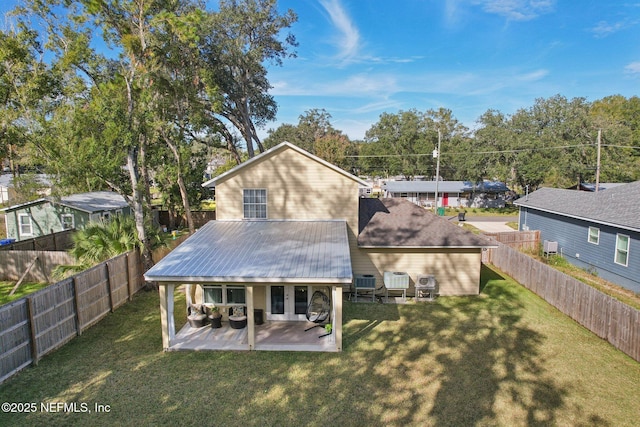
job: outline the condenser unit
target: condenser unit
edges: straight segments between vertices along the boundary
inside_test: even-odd
[[[376,279],[374,275],[370,274],[356,274],[354,281],[354,302],[357,302],[358,296],[359,291],[371,292],[372,303],[375,301],[375,295]]]
[[[418,274],[416,279],[415,290],[415,301],[433,301],[437,293],[437,282],[434,275],[426,274]]]
[[[406,292],[409,287],[409,277],[408,273],[404,272],[397,272],[385,271],[383,277],[384,281],[386,301],[389,302],[389,290],[402,290],[402,295],[401,302],[406,302]]]

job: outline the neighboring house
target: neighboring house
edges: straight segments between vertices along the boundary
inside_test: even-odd
[[[12,174],[0,174],[0,204],[4,204],[9,203],[15,199],[16,193],[13,181],[15,180]],[[46,174],[36,174],[35,176],[33,175],[38,182],[41,183],[45,190],[43,193],[38,193],[42,196],[50,195],[50,188],[51,184]]]
[[[124,197],[114,192],[103,191],[77,194],[63,197],[59,199],[49,197],[10,207],[0,210],[0,212],[4,212],[7,237],[15,239],[19,241],[41,236],[74,228],[82,228],[90,222],[94,222],[106,219],[113,215],[130,215],[130,209]]]
[[[481,208],[498,207],[504,207],[510,191],[504,183],[493,181],[486,181],[475,183],[468,181],[438,181],[436,190],[436,181],[387,181],[382,187],[385,197],[404,198],[420,206],[430,207],[435,206],[436,199],[435,194],[437,189],[438,197],[438,206],[449,207],[477,207]]]
[[[540,230],[542,240],[557,242],[557,252],[573,264],[596,274],[601,278],[640,293],[640,181],[631,183],[596,192],[579,191],[549,188],[542,188],[514,202],[519,208],[519,230]]]
[[[596,188],[596,183],[591,183],[581,182],[578,187],[574,186],[567,189],[572,190],[579,190],[584,191],[595,192]],[[623,183],[598,183],[598,190],[600,191],[613,188],[625,184]]]
[[[155,282],[160,286],[163,345],[164,349],[205,348],[213,342],[210,337],[191,347],[184,344],[191,332],[176,334],[173,312],[175,288],[182,284],[188,284],[187,302],[217,304],[226,313],[238,306],[246,306],[248,319],[247,338],[236,346],[223,348],[258,350],[262,349],[328,351],[342,351],[342,310],[343,292],[350,292],[355,275],[369,275],[381,289],[385,272],[403,272],[410,280],[409,295],[413,290],[417,275],[426,273],[435,275],[442,295],[475,295],[479,293],[482,249],[494,246],[491,242],[466,231],[450,222],[404,200],[359,198],[359,188],[368,185],[365,181],[289,143],[285,142],[205,183],[204,187],[215,187],[217,200],[217,220],[209,223],[184,242],[145,274],[146,280]],[[264,312],[267,322],[288,322],[306,320],[306,312],[313,293],[322,289],[331,299],[331,336],[316,340],[312,346],[300,346],[301,331],[288,334],[285,341],[270,346],[262,342],[254,324],[256,311]],[[301,329],[307,324],[299,321]]]

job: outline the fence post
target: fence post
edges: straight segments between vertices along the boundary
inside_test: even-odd
[[[76,277],[73,277],[72,281],[73,285],[74,295],[74,308],[76,315],[76,322],[77,334],[79,337],[82,333],[82,327],[81,316],[79,308],[79,299],[78,286]]]
[[[109,293],[109,297],[110,311],[113,313],[115,310],[113,298],[113,291],[114,293],[111,277],[111,270],[110,265],[108,260],[105,264],[106,276]]]
[[[37,338],[37,333],[34,320],[34,315],[33,297],[27,297],[27,315],[29,323],[30,331],[31,349],[31,353],[32,361],[33,365],[37,365],[39,360]]]
[[[130,267],[130,263],[129,256],[131,252],[126,253],[126,275],[127,279],[128,299],[130,301],[132,301],[132,297],[133,295],[131,281]]]

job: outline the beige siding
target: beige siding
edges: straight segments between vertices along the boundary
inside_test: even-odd
[[[309,220],[342,219],[346,220],[350,229],[350,237],[357,232],[358,208],[358,183],[351,179],[302,154],[289,148],[275,153],[278,157],[268,156],[242,169],[240,173],[233,175],[216,185],[217,213],[217,220],[243,219],[243,189],[256,188],[267,190],[267,211],[268,219],[286,219]]]
[[[410,287],[407,295],[415,295],[415,281],[418,274],[433,274],[438,282],[440,295],[475,295],[479,294],[481,256],[480,249],[457,250],[449,249],[408,249],[404,250],[392,249],[357,249],[352,252],[353,274],[375,274],[377,282],[376,286],[380,288],[383,284],[383,271],[400,271],[410,273]]]

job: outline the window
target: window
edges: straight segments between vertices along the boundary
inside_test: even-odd
[[[600,232],[599,228],[593,227],[589,227],[588,236],[588,242],[594,244],[598,245],[599,243],[599,236]]]
[[[221,284],[216,286],[208,286],[204,287],[204,303],[222,305],[223,303],[223,297],[222,288]]]
[[[245,287],[227,287],[226,292],[226,297],[227,295],[226,302],[228,304],[246,304],[245,291]]]
[[[72,214],[62,214],[61,217],[62,228],[63,230],[67,230],[75,228],[74,219],[74,215]]]
[[[244,219],[267,219],[267,200],[266,189],[243,189],[243,199]]]
[[[242,305],[246,304],[246,291],[244,286],[218,285],[207,285],[203,287],[204,291],[204,296],[203,301],[205,304],[228,305]]]
[[[628,266],[629,244],[629,236],[618,234],[616,238],[615,264],[621,264],[619,265]]]
[[[33,235],[33,230],[32,226],[31,217],[29,214],[19,214],[19,232],[20,236],[29,236]]]

